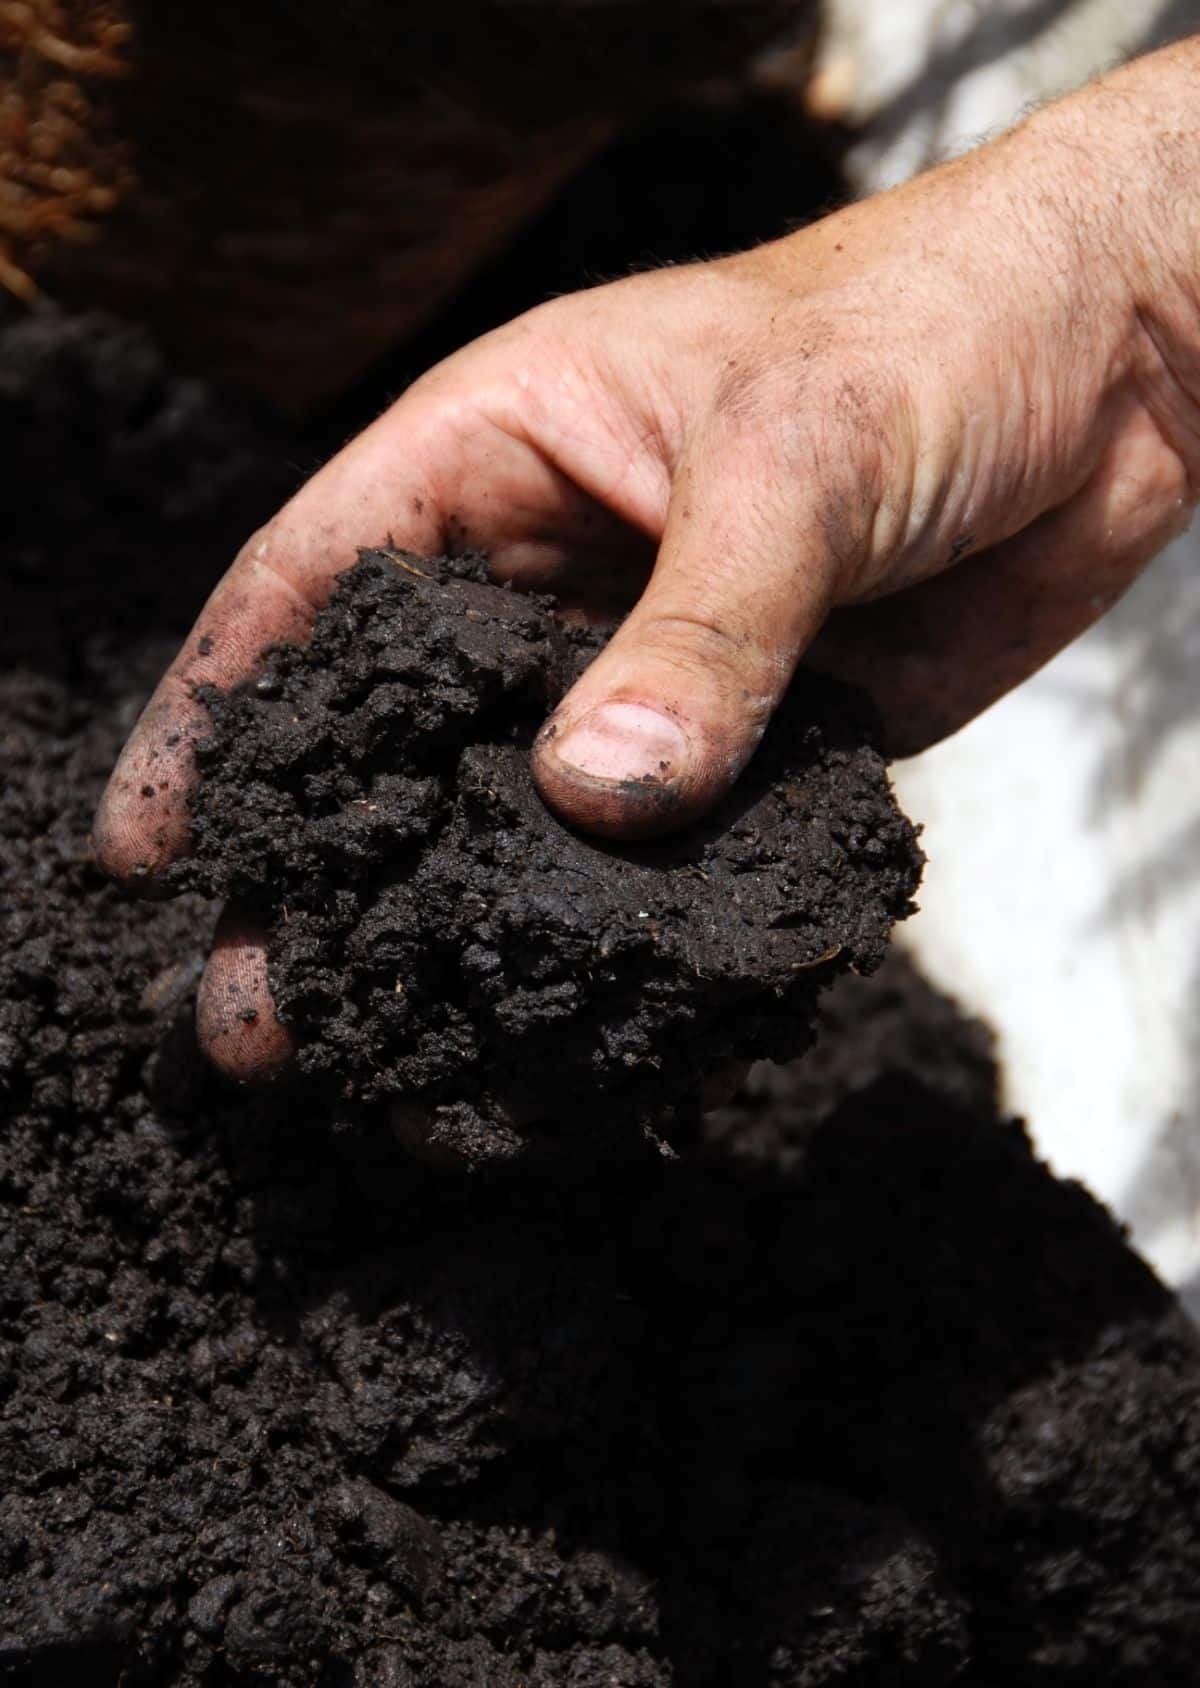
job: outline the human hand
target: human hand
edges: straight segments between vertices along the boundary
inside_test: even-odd
[[[534,776],[546,800],[572,825],[616,838],[685,824],[727,788],[747,761],[800,656],[864,683],[878,700],[895,749],[911,750],[960,726],[1094,620],[1189,518],[1200,455],[1200,416],[1190,216],[1161,216],[1163,157],[1178,140],[1170,101],[1193,102],[1200,55],[1191,44],[1137,64],[960,161],[749,255],[629,279],[546,305],[463,350],[425,376],[252,538],[210,600],[124,751],[96,818],[97,855],[118,879],[148,882],[187,847],[192,742],[205,731],[197,684],[231,685],[251,674],[265,646],[301,638],[357,546],[393,542],[424,554],[480,546],[498,577],[557,592],[567,605],[596,611],[638,597],[625,623],[547,723],[534,751]],[[262,941],[235,912],[222,926],[200,995],[200,1034],[217,1063],[240,1076],[272,1070],[287,1058],[287,1035],[271,1013]],[[1138,141],[1152,111],[1167,141]]]

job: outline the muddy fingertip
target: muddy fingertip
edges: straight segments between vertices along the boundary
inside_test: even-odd
[[[162,701],[155,699],[147,709],[121,753],[98,804],[93,821],[91,840],[95,858],[102,871],[129,891],[144,895],[163,894],[159,882],[165,869],[189,851],[191,793],[195,780],[193,724],[176,720]]]
[[[284,1076],[292,1066],[295,1050],[292,1034],[277,1018],[268,980],[265,937],[240,914],[227,912],[219,924],[211,954],[200,983],[196,1008],[197,1039],[211,1064],[228,1077],[242,1083],[266,1084]]]

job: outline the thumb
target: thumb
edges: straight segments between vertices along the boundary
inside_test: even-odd
[[[624,624],[543,727],[533,750],[533,777],[545,801],[569,824],[604,837],[631,839],[673,831],[702,813],[731,786],[753,753],[803,651],[825,618],[834,589],[834,561],[820,523],[788,509],[780,496],[763,498],[762,482],[730,472],[706,474],[696,460],[682,467],[673,490],[658,558],[646,591]]]

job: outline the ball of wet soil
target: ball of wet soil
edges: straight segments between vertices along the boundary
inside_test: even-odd
[[[381,1102],[426,1152],[476,1163],[508,1159],[532,1146],[614,1138],[614,1118],[631,1140],[668,1134],[709,1081],[740,1060],[793,1058],[809,1045],[817,995],[840,972],[870,973],[881,961],[893,923],[909,912],[922,861],[914,829],[895,805],[867,706],[856,694],[807,674],[795,683],[740,782],[708,818],[678,836],[624,847],[573,833],[546,809],[530,780],[528,749],[546,715],[605,641],[602,633],[563,626],[549,601],[490,584],[482,558],[422,559],[374,550],[343,575],[307,646],[275,650],[258,679],[228,694],[206,690],[212,734],[196,748],[201,777],[193,812],[193,854],[178,882],[248,904],[269,928],[269,977],[280,1016],[297,1034],[301,1072],[327,1082],[353,1113]]]

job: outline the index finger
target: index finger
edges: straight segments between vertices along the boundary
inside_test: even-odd
[[[207,731],[207,711],[195,694],[200,686],[228,688],[252,676],[271,646],[305,640],[339,573],[353,563],[358,547],[394,540],[418,550],[436,551],[441,524],[415,463],[398,472],[384,417],[315,476],[268,525],[251,538],[205,604],[192,631],[148,703],[120,757],[98,807],[92,834],[97,858],[105,872],[128,885],[150,889],[161,870],[187,852],[191,793],[195,778],[194,745]]]

